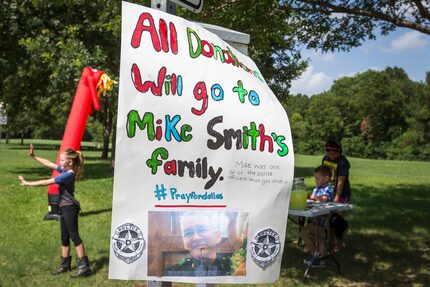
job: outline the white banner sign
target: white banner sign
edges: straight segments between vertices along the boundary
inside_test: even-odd
[[[199,283],[261,283],[277,281],[279,275],[284,245],[289,198],[293,175],[294,157],[289,122],[285,112],[252,60],[243,55],[216,36],[198,25],[178,17],[137,5],[123,2],[120,81],[110,257],[109,279],[134,279]]]

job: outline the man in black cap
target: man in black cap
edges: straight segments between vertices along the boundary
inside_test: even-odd
[[[327,141],[325,148],[326,154],[322,160],[322,164],[330,167],[332,174],[332,182],[335,192],[334,202],[345,203],[351,202],[351,192],[349,180],[349,174],[350,164],[346,157],[342,155],[342,149],[339,143],[332,141]],[[342,240],[344,231],[348,228],[348,223],[341,214],[336,213],[331,217],[331,226],[334,233],[334,239],[333,250],[337,253],[343,246]]]
[[[349,174],[350,164],[346,157],[342,155],[342,149],[339,143],[332,141],[328,141],[325,146],[326,155],[322,158],[322,165],[329,166],[332,172],[332,183],[335,189],[335,193],[334,202],[345,203],[351,201],[351,192],[349,180]]]

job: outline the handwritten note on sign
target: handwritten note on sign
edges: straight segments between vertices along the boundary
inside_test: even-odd
[[[111,239],[109,275],[111,279],[134,279],[202,283],[262,283],[276,281],[279,276],[286,229],[289,195],[292,183],[294,160],[290,128],[286,113],[267,84],[263,76],[251,59],[243,55],[216,36],[198,25],[178,17],[123,1],[120,80]]]

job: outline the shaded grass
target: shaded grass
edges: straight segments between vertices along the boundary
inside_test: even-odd
[[[355,210],[346,216],[351,226],[345,239],[347,248],[338,254],[342,269],[342,275],[337,274],[332,261],[326,269],[312,270],[306,285],[301,281],[305,266],[302,262],[306,252],[295,244],[297,229],[293,223],[288,223],[287,239],[292,240],[285,243],[280,280],[272,284],[261,284],[256,286],[430,286],[430,226],[429,222],[430,190],[430,162],[368,160],[351,158],[351,180]],[[100,152],[88,151],[84,153],[86,160],[84,178],[76,184],[77,196],[83,207],[80,219],[80,230],[95,273],[89,278],[72,280],[67,273],[54,278],[49,272],[54,269],[59,259],[60,247],[59,227],[57,222],[43,222],[42,219],[47,210],[46,187],[31,188],[18,186],[17,176],[21,174],[32,180],[49,177],[51,172],[27,157],[26,147],[15,143],[6,146],[3,141],[0,146],[0,286],[145,286],[144,281],[130,281],[108,280],[108,268],[112,190],[113,182],[110,170],[110,161],[99,160]],[[314,156],[296,156],[296,176],[304,176],[309,192],[314,185],[312,177],[313,168],[320,163],[321,158]],[[57,143],[39,141],[36,145],[36,154],[52,160],[56,159],[57,151],[51,146]],[[190,284],[174,284],[178,286],[195,286]],[[44,148],[40,150],[38,144],[44,144]]]
[[[82,202],[82,210],[80,220],[80,232],[96,275],[84,279],[71,280],[70,274],[63,274],[55,277],[49,274],[58,263],[60,254],[60,245],[59,224],[53,221],[43,222],[42,218],[47,211],[47,204],[46,187],[20,187],[16,178],[20,174],[31,180],[50,178],[51,171],[39,165],[27,155],[26,146],[21,146],[16,144],[6,145],[2,143],[0,147],[0,207],[2,220],[0,227],[0,286],[135,286],[138,282],[126,282],[107,280],[108,272],[112,191],[113,180],[111,176],[110,160],[99,160],[100,152],[86,151],[84,155],[86,161],[83,179],[76,184],[77,198]],[[54,161],[58,151],[54,149],[39,149],[36,143],[36,154]],[[75,258],[74,249],[71,255]]]

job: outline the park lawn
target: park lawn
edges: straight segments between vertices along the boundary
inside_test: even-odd
[[[347,215],[350,227],[345,239],[347,247],[337,255],[344,273],[338,276],[332,261],[327,268],[312,270],[305,286],[430,286],[430,224],[428,219],[430,202],[430,162],[372,160],[351,158],[351,182],[353,189],[354,211]],[[57,265],[60,254],[59,226],[57,222],[43,222],[42,219],[47,210],[46,187],[29,188],[19,186],[17,178],[20,174],[30,180],[50,177],[50,172],[28,157],[25,146],[21,146],[15,141],[7,145],[3,141],[0,145],[0,286],[145,286],[145,281],[130,281],[108,280],[108,272],[112,191],[113,180],[109,160],[99,160],[100,151],[85,151],[86,160],[83,179],[76,184],[77,196],[83,207],[80,219],[80,229],[95,275],[84,279],[70,279],[69,273],[53,277],[50,273]],[[289,221],[280,279],[272,284],[262,284],[257,286],[303,286],[301,281],[305,266],[302,261],[306,253],[293,242],[297,237],[297,227]],[[305,176],[309,192],[313,186],[312,171],[320,162],[320,156],[296,156],[296,176]],[[37,154],[54,161],[57,154],[55,147],[59,142],[34,140]],[[173,284],[177,286],[195,286],[190,284]]]

